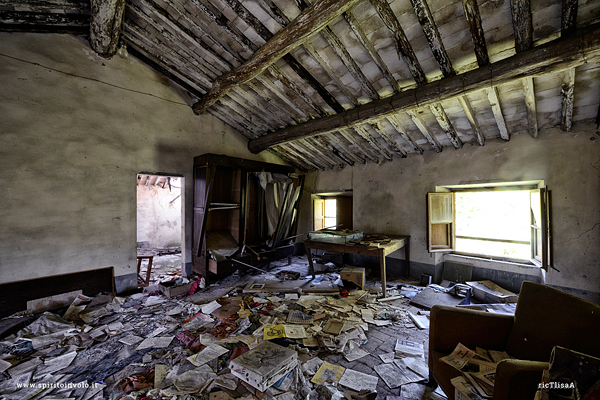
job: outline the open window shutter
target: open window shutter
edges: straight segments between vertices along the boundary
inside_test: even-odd
[[[325,212],[325,200],[323,199],[315,199],[314,202],[314,228],[315,230],[319,230],[325,228],[324,216]]]
[[[545,269],[552,265],[550,231],[550,221],[549,192],[546,187],[535,189],[530,191],[531,227],[532,259],[537,261]]]
[[[428,193],[428,248],[429,252],[435,252],[450,251],[454,250],[455,238],[455,223],[454,200],[454,193]]]

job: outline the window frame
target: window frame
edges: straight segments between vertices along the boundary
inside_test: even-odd
[[[492,256],[483,254],[456,252],[456,239],[461,237],[456,235],[455,228],[456,222],[454,193],[461,192],[514,190],[530,190],[530,219],[531,239],[529,243],[531,251],[530,263],[547,270],[553,264],[551,243],[550,192],[542,179],[537,181],[486,183],[436,186],[436,191],[427,194],[427,223],[428,227],[427,246],[429,253],[451,253],[459,255],[473,256],[502,261],[511,261],[522,263],[528,261]],[[441,220],[438,212],[443,212],[432,207],[432,199],[436,197],[445,197],[446,203],[451,198],[451,220],[447,212]],[[539,192],[539,201],[540,211],[534,214],[532,207],[532,196]],[[487,240],[490,238],[475,238],[481,240]],[[536,214],[539,221],[535,221]]]

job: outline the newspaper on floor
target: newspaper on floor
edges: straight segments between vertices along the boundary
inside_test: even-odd
[[[460,370],[472,359],[475,354],[476,353],[469,349],[465,346],[459,343],[451,354],[447,356],[440,358],[440,362],[441,361],[459,370]]]
[[[477,392],[475,388],[468,382],[466,378],[462,376],[459,376],[452,379],[451,380],[452,385],[455,387],[455,396],[456,400],[482,400],[482,398]]]
[[[339,382],[339,384],[350,389],[357,391],[366,390],[375,391],[377,387],[378,377],[370,375],[357,371],[350,369],[346,369]]]
[[[148,348],[167,348],[170,344],[174,337],[172,336],[166,336],[162,337],[152,337],[144,339],[144,341],[139,344],[136,350],[140,350]]]
[[[345,368],[341,366],[332,364],[324,361],[319,368],[316,373],[310,381],[318,386],[324,382],[339,382],[345,370]]]
[[[424,347],[422,343],[412,341],[404,340],[397,339],[396,344],[394,350],[396,357],[424,357]]]
[[[203,365],[224,354],[228,352],[228,349],[216,344],[210,344],[200,352],[191,356],[187,358],[191,363],[197,366]]]

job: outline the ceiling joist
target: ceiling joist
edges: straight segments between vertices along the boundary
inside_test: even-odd
[[[327,133],[355,126],[397,113],[433,104],[440,101],[513,82],[529,77],[539,76],[577,66],[600,58],[600,27],[594,24],[583,32],[559,38],[491,64],[486,67],[468,71],[459,75],[449,77],[375,101],[359,106],[340,114],[325,117],[287,128],[262,136],[249,142],[248,148],[255,154],[273,145],[304,137]],[[503,139],[508,140],[507,131],[503,133]],[[492,96],[497,95],[492,89]],[[497,107],[500,103],[495,101]]]

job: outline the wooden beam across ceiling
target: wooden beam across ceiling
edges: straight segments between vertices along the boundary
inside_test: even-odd
[[[125,0],[91,0],[90,37],[90,45],[93,50],[101,56],[110,58],[116,54],[118,50],[120,37],[122,32],[123,16],[125,8]]]
[[[577,66],[600,58],[600,25],[595,24],[580,32],[553,40],[542,45],[526,50],[487,66],[468,71],[459,75],[447,77],[394,95],[389,97],[358,106],[343,113],[309,121],[295,126],[291,126],[260,137],[249,142],[250,151],[257,153],[277,144],[302,138],[336,131],[379,119],[396,113],[434,104],[443,100],[521,80],[525,78],[539,76]]]
[[[360,0],[322,0],[316,2],[275,35],[242,65],[216,79],[211,90],[205,95],[192,107],[195,113],[200,114],[215,103],[219,99],[226,95],[228,91],[249,81],[254,78],[313,35],[321,30],[336,18],[349,9]]]

